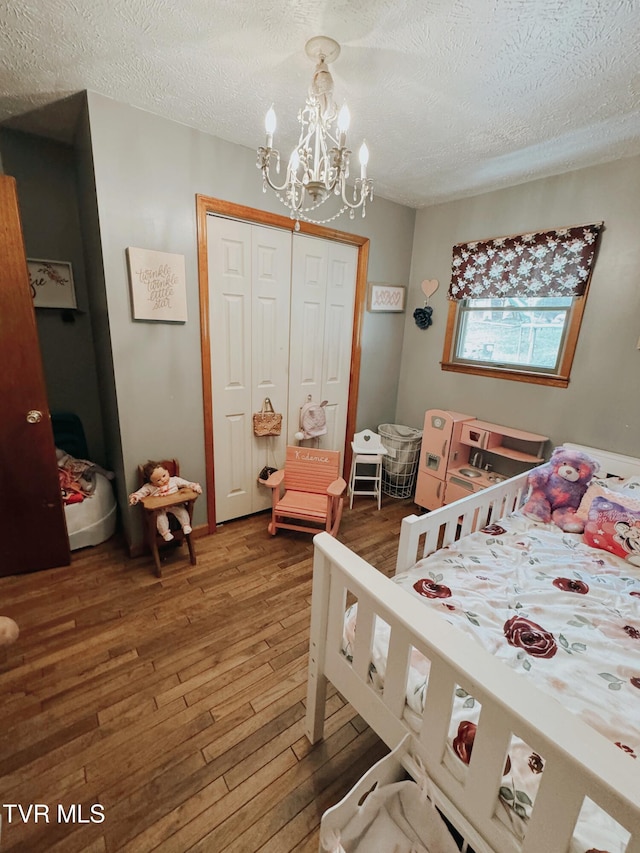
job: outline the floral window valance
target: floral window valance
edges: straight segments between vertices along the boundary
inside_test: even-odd
[[[580,296],[584,293],[591,274],[598,237],[603,226],[603,222],[586,225],[498,238],[455,245],[453,249],[452,276],[448,299],[459,300],[470,298]]]

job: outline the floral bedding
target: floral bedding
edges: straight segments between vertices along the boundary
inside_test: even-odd
[[[563,533],[556,525],[537,523],[517,513],[505,520],[489,526],[418,562],[414,567],[393,580],[476,641],[506,665],[529,678],[613,742],[634,761],[640,751],[640,568],[612,554],[586,546],[579,535]],[[513,739],[506,764],[500,799],[512,821],[527,820],[545,759],[521,741]],[[459,688],[455,696],[450,735],[450,766],[470,761],[479,710],[478,702]],[[579,853],[591,850],[616,853],[625,849],[619,830],[603,813],[582,816],[572,849]],[[407,690],[407,705],[411,712],[422,713],[429,662],[414,649]],[[370,675],[379,687],[384,679],[389,628],[378,619]],[[356,604],[347,611],[343,652],[349,657],[355,634]]]

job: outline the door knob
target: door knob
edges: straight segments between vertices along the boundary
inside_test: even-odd
[[[41,421],[43,416],[41,411],[37,410],[31,410],[27,413],[26,418],[27,422],[31,424],[35,424]]]

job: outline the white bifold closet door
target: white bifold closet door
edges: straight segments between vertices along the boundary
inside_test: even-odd
[[[210,299],[210,324],[216,516],[217,523],[266,509],[270,504],[270,491],[257,482],[258,473],[265,464],[277,467],[274,460],[283,460],[286,441],[286,414],[288,402],[288,380],[291,265],[291,234],[285,231],[214,216],[207,216]],[[252,426],[252,415],[261,409],[265,396],[270,399],[276,411],[283,413],[283,432],[280,437],[255,437]]]
[[[327,436],[303,443],[340,450],[344,449],[349,388],[357,258],[357,248],[261,225],[209,215],[207,219],[210,304],[210,324],[216,518],[218,523],[269,508],[272,493],[257,482],[257,474],[264,465],[278,467],[283,464],[286,444],[296,444],[295,434],[299,427],[299,410],[310,394],[314,401],[327,400]],[[281,437],[255,437],[252,428],[252,414],[260,409],[265,396],[270,398],[275,410],[284,414]]]
[[[303,235],[293,235],[289,394],[289,443],[295,443],[294,435],[299,426],[299,411],[310,395],[315,403],[326,400],[327,434],[302,444],[343,451],[345,438],[351,369],[352,340],[357,262],[357,249],[353,246]]]

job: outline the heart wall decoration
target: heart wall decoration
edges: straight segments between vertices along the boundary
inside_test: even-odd
[[[427,300],[435,293],[439,286],[439,282],[436,278],[431,280],[424,280],[421,284],[421,288]]]
[[[438,289],[439,283],[437,279],[422,280],[421,288],[426,298],[424,307],[415,309],[413,316],[417,326],[421,329],[427,329],[433,322],[432,318],[433,310],[429,304],[429,299]]]

